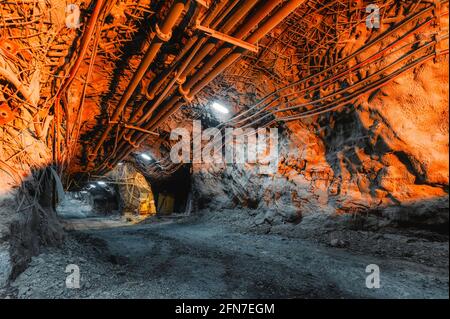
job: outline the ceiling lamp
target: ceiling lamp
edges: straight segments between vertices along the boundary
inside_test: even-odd
[[[231,113],[230,112],[225,106],[218,102],[214,102],[212,105],[213,109],[214,109],[219,112],[225,114]]]

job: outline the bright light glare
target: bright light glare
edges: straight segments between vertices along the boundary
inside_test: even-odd
[[[144,160],[150,161],[152,158],[147,154],[144,153],[140,155]]]
[[[93,184],[91,184],[89,185],[90,189],[96,188],[97,187]]]
[[[230,111],[224,106],[218,102],[214,102],[212,105],[213,108],[217,111],[224,114],[228,114]]]
[[[106,183],[102,181],[98,181],[98,183],[97,181],[98,185],[102,186],[106,186]]]

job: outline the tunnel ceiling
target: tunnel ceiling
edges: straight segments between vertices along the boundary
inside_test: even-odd
[[[25,163],[34,167],[50,162],[57,163],[68,184],[90,176],[103,175],[140,150],[151,149],[161,158],[157,166],[146,168],[149,174],[169,174],[179,168],[166,161],[169,129],[179,123],[193,119],[210,119],[210,124],[215,125],[209,109],[209,102],[219,99],[227,101],[235,114],[242,114],[239,120],[231,120],[228,124],[234,126],[278,126],[294,121],[308,121],[315,116],[348,106],[359,96],[372,93],[422,63],[448,53],[447,36],[435,37],[436,31],[447,27],[443,20],[448,14],[448,1],[323,1],[297,0],[135,1],[72,1],[72,7],[60,0],[0,1],[1,22],[0,33],[0,125],[4,131],[4,139],[14,145],[19,134],[32,141],[38,157]],[[379,27],[368,28],[366,7],[376,4],[383,19]],[[15,154],[26,147],[25,143],[6,150],[9,162],[2,162],[3,167],[16,167],[22,159]],[[79,7],[80,25],[76,24]]]

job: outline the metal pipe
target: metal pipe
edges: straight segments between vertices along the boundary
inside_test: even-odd
[[[265,3],[252,17],[249,22],[245,23],[237,32],[236,35],[240,37],[244,36],[248,32],[252,29],[268,15],[282,0],[270,0]],[[224,26],[223,32],[229,32],[239,21],[243,17],[256,5],[257,0],[246,2],[244,6],[230,18]],[[167,94],[178,79],[183,78],[182,75],[176,78],[167,86],[165,91],[160,95],[158,99],[141,119],[137,124],[141,125],[152,115],[155,110],[164,100]],[[208,43],[197,56],[197,58],[186,66],[180,68],[181,74],[187,74],[184,70],[189,67],[193,68],[197,64],[203,60],[205,52],[207,55],[214,47],[216,43]],[[128,140],[132,138],[131,136],[127,136]],[[173,101],[168,103],[173,105]],[[205,38],[199,41],[205,41]]]
[[[80,51],[76,60],[73,66],[70,71],[68,76],[63,83],[58,91],[59,93],[56,95],[60,96],[63,91],[68,88],[74,79],[79,68],[84,59],[85,55],[87,51],[93,34],[103,5],[106,0],[98,0],[95,6],[88,25],[81,41],[81,46]]]
[[[213,23],[214,28],[215,27],[220,24],[225,17],[230,11],[230,7],[225,11],[225,15],[217,17],[228,2],[228,0],[224,0],[216,2],[215,6],[211,9],[211,13],[206,16],[202,22],[206,25]],[[175,82],[177,81],[178,77],[175,77],[158,99],[158,103],[154,103],[151,110],[145,112],[151,116],[154,109],[164,100],[165,96],[170,90]],[[171,70],[158,80],[149,93],[156,94],[160,87],[166,80],[176,67],[176,62]],[[198,40],[200,36],[196,35],[190,39],[189,42],[185,45],[179,56],[180,60],[185,55]],[[185,60],[184,65],[180,69],[181,73],[204,43],[207,39],[202,39],[194,49],[190,56]],[[128,130],[126,128],[120,132],[119,137],[120,145],[119,143],[118,149],[126,144],[121,139],[127,139],[131,141],[132,134],[125,136]],[[135,121],[138,114],[143,111],[147,103],[142,103],[137,111],[135,111],[128,121],[132,122]],[[107,164],[109,157],[103,161],[99,168],[105,167],[103,166]],[[235,1],[234,5],[239,1]],[[160,99],[162,95],[164,98]]]
[[[74,64],[70,70],[67,78],[63,82],[56,94],[54,107],[55,119],[55,136],[56,134],[54,151],[56,155],[56,164],[60,165],[62,161],[61,156],[61,138],[60,134],[61,116],[60,111],[61,107],[60,102],[62,95],[65,91],[72,83],[83,61],[89,46],[90,41],[95,30],[95,28],[104,4],[104,0],[98,0],[95,6],[84,34],[82,38],[80,51]],[[66,114],[66,121],[67,138],[69,137],[70,127],[70,114],[66,104],[64,104],[64,110]]]
[[[249,37],[245,40],[251,44],[255,44],[287,17],[296,9],[307,0],[290,0],[284,5],[273,15],[259,28]],[[209,71],[205,78],[195,85],[191,91],[190,96],[195,96],[199,92],[207,85],[216,77],[232,64],[238,60],[241,56],[244,51],[243,49],[238,48],[210,72]]]
[[[149,88],[145,92],[146,96],[149,100],[153,100],[157,92],[173,71],[175,71],[176,63],[172,68],[161,77]],[[211,9],[211,13],[206,16],[203,22],[205,25],[209,25],[217,16],[221,12],[229,0],[221,0]],[[198,34],[190,38],[188,42],[183,48],[179,55],[180,58],[184,56],[192,47],[196,43],[199,38]],[[214,22],[214,26],[221,22],[223,17],[221,17],[216,21]]]
[[[183,49],[179,55],[180,60],[192,47],[197,42],[198,42],[187,59],[183,63],[181,67],[179,68],[178,73],[182,73],[196,55],[199,50],[206,40],[205,37],[198,41],[199,36],[197,35],[189,39],[191,40],[183,47]],[[179,76],[175,76],[173,80],[167,85],[165,90],[161,93],[150,109],[146,113],[139,121],[136,125],[140,125],[151,116],[155,109],[164,101],[165,97],[173,86],[179,79]],[[162,85],[176,69],[178,63],[174,63],[173,67],[168,70],[163,76],[158,79],[151,89],[145,92],[146,98],[153,100],[156,94]],[[205,18],[204,23],[209,25],[214,18],[221,12],[227,3],[227,0],[223,0],[213,8],[211,13]],[[132,115],[128,121],[132,123],[135,122],[138,114],[140,114],[148,103],[144,101]],[[225,16],[221,16],[214,22],[213,26],[217,26]],[[123,138],[127,132],[127,130],[123,130],[119,135],[119,141]]]
[[[128,85],[128,86],[121,98],[111,118],[111,121],[117,121],[120,115],[142,79],[158,53],[164,42],[166,42],[171,38],[172,30],[185,8],[187,0],[177,0],[170,9],[169,13],[162,26],[160,29],[156,25],[157,32],[157,36],[154,37],[151,44],[139,66]],[[100,148],[106,139],[112,127],[108,125],[99,140],[89,157],[89,161],[92,162],[95,158]]]

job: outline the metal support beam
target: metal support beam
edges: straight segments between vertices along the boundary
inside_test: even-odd
[[[231,44],[238,47],[248,50],[252,52],[257,53],[259,50],[257,46],[249,43],[221,32],[217,31],[205,26],[201,26],[199,22],[197,20],[196,29],[197,29],[214,38]]]

